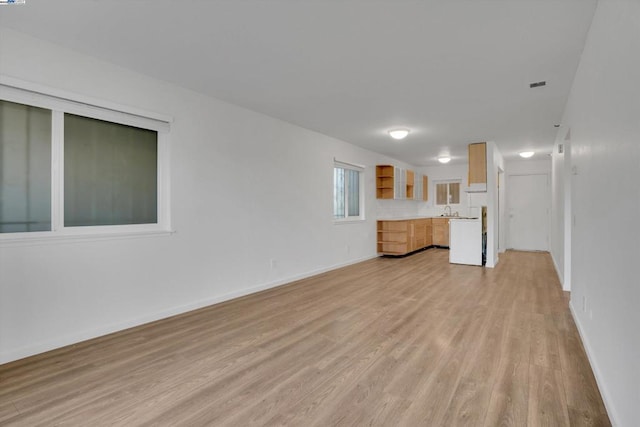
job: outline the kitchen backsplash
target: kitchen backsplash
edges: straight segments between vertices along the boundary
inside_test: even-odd
[[[420,216],[419,210],[419,206],[426,203],[410,200],[398,200],[376,199],[377,213],[377,219],[394,218],[411,217]]]
[[[388,200],[376,199],[377,215],[377,219],[411,217],[422,216],[433,217],[442,215],[445,211],[444,206],[435,206],[432,200],[426,202],[407,200]],[[486,193],[461,193],[461,197],[460,204],[451,205],[451,213],[455,215],[456,211],[460,216],[470,216],[474,217],[479,215],[480,207],[487,205]]]

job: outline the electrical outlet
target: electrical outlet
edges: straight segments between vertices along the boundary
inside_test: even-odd
[[[586,296],[583,296],[582,301],[582,309],[586,314],[587,308],[587,300]]]
[[[345,248],[347,254],[351,253],[350,252],[350,246],[348,245],[346,245]]]
[[[271,269],[275,269],[277,265],[277,261],[274,259],[270,259],[270,267]]]

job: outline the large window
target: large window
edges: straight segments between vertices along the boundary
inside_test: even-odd
[[[348,220],[359,220],[364,218],[363,206],[362,177],[363,169],[355,166],[339,162],[335,162],[334,167],[334,203],[333,216],[335,221]]]
[[[436,192],[436,205],[445,205],[460,204],[460,181],[447,181],[445,182],[435,182]]]
[[[51,130],[52,114],[50,110],[0,100],[0,233],[30,232],[51,230]]]
[[[136,115],[80,103],[56,97],[31,93],[0,85],[0,237],[0,241],[30,237],[156,231],[168,229],[166,187],[166,147],[168,135],[168,123]]]
[[[157,223],[157,132],[69,114],[64,115],[64,227],[106,225],[145,224]]]

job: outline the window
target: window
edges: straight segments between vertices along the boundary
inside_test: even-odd
[[[445,205],[460,204],[460,181],[448,181],[446,182],[436,182],[436,205]]]
[[[138,224],[152,224],[157,222],[157,132],[69,114],[64,114],[64,227],[107,225]]]
[[[334,162],[334,207],[333,214],[334,220],[359,220],[364,219],[363,204],[362,178],[363,168],[339,162]]]
[[[1,84],[2,96],[0,100],[0,241],[32,237],[133,232],[147,232],[168,230],[167,168],[168,122],[37,93],[29,92]]]
[[[50,110],[13,103],[0,101],[0,233],[30,232],[51,230],[51,120],[52,114]]]

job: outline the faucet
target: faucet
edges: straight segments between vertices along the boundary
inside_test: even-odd
[[[451,211],[451,206],[447,205],[446,205],[444,209],[444,213],[443,216],[448,216],[452,216]],[[447,214],[447,207],[449,211],[448,215]]]

